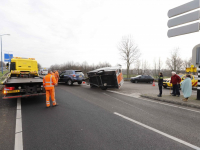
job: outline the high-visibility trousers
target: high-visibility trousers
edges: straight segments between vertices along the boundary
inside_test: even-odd
[[[51,96],[51,99],[53,103],[53,106],[57,105],[56,104],[55,95],[55,89],[54,88],[50,90],[46,90],[46,106],[49,107],[50,105],[49,97]]]

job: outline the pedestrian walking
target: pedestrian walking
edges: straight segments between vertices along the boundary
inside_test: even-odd
[[[172,83],[173,87],[173,92],[171,93],[173,97],[174,96],[178,96],[179,98],[180,94],[180,93],[178,85],[179,83],[180,85],[181,79],[176,73],[176,72],[173,71],[172,74],[170,83]]]
[[[51,95],[52,104],[53,103],[52,105],[55,106],[57,105],[55,98],[54,85],[57,85],[55,78],[51,73],[51,70],[48,70],[48,74],[43,78],[43,85],[46,91],[46,106],[47,108],[50,107],[50,102],[49,100]]]
[[[161,97],[162,97],[162,93],[163,79],[163,75],[160,71],[158,81],[159,92],[159,95],[156,96]]]
[[[187,102],[188,98],[191,96],[192,92],[192,87],[191,76],[190,75],[186,75],[186,76],[185,80],[181,83],[181,89],[183,93],[184,99],[181,99],[186,102]]]

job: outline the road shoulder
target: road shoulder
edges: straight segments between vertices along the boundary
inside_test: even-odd
[[[188,100],[188,102],[186,102],[182,101],[183,97],[184,96],[177,97],[169,95],[164,95],[161,97],[157,97],[157,95],[149,94],[142,94],[141,97],[142,97],[154,100],[159,101],[170,103],[180,105],[189,107],[196,108],[200,109],[200,100],[196,100],[196,96],[192,95]]]

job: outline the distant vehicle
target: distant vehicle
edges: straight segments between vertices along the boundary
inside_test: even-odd
[[[91,88],[94,87],[99,87],[103,90],[106,90],[108,88],[118,88],[118,89],[122,86],[124,82],[123,77],[122,70],[120,66],[116,66],[118,67],[107,67],[94,70],[87,73],[89,82]]]
[[[154,78],[148,75],[139,75],[135,77],[131,77],[130,81],[133,83],[144,82],[149,83],[153,83],[154,79]]]
[[[73,85],[74,82],[77,82],[78,84],[82,84],[82,80],[83,82],[85,78],[84,77],[84,73],[83,75],[82,71],[78,70],[67,70],[63,71],[60,75],[59,82],[64,82],[68,84],[69,85]]]
[[[41,70],[40,68],[39,74],[42,75],[47,75],[48,73],[48,68],[42,68]]]

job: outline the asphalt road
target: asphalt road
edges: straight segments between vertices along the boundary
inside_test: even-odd
[[[42,150],[46,149],[51,150],[59,149],[64,150],[69,149],[94,150],[103,149],[107,150],[136,149],[140,150],[145,149],[159,150],[172,149],[180,150],[193,148],[176,141],[172,138],[167,137],[157,132],[158,131],[190,143],[195,146],[200,147],[200,110],[174,107],[160,103],[150,101],[140,98],[135,98],[110,92],[111,91],[104,91],[98,88],[91,88],[85,85],[80,85],[68,86],[63,83],[56,87],[56,99],[60,106],[45,108],[45,96],[39,97],[34,97],[27,99],[22,99],[22,119],[23,141],[24,150]],[[16,109],[16,100],[12,101],[6,101],[9,105],[0,108],[1,118],[4,113],[6,108],[10,110],[10,117],[6,118],[10,123],[12,129],[8,133],[4,124],[4,135],[9,134],[11,138],[6,137],[5,143],[0,142],[0,147],[6,150],[9,149],[13,149],[14,133],[15,114],[14,109]],[[129,118],[128,120],[116,114],[120,114]],[[122,89],[118,90],[120,92],[126,91],[122,86]],[[0,133],[0,139],[2,139],[2,135]],[[10,147],[6,146],[9,142]],[[129,92],[134,92],[128,89]],[[156,131],[152,129],[153,127]]]
[[[0,149],[3,150],[12,150],[14,149],[15,131],[15,126],[16,110],[16,106],[17,102],[16,99],[2,100],[2,94],[0,94]]]

